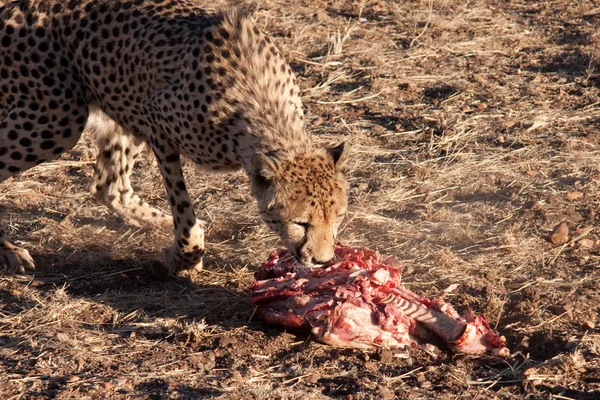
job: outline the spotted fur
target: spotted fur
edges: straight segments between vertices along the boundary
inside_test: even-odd
[[[17,0],[0,8],[0,181],[60,155],[75,145],[85,127],[95,131],[100,149],[91,190],[96,198],[130,220],[161,225],[174,225],[175,242],[167,255],[166,265],[170,272],[199,266],[204,248],[204,223],[196,218],[181,170],[181,157],[189,158],[201,168],[211,171],[229,171],[242,168],[247,174],[263,220],[279,235],[290,250],[306,263],[326,263],[333,255],[333,244],[339,222],[346,210],[346,184],[341,172],[345,152],[343,145],[330,149],[317,148],[306,131],[300,93],[291,69],[272,43],[242,11],[210,12],[183,0]],[[133,194],[130,176],[136,157],[147,143],[155,155],[164,181],[173,217],[164,215]],[[0,260],[13,269],[34,268],[33,261],[26,250],[13,246],[0,228]]]

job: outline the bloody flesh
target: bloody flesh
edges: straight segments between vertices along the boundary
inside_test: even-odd
[[[382,259],[376,251],[337,245],[335,260],[322,268],[316,269],[307,269],[297,263],[286,250],[275,250],[269,258],[255,273],[256,280],[252,287],[252,301],[256,308],[256,314],[268,323],[291,328],[309,328],[318,340],[327,344],[342,347],[369,348],[373,347],[402,348],[409,346],[420,346],[431,352],[432,346],[428,343],[436,337],[454,351],[470,354],[489,353],[502,356],[510,354],[504,340],[491,330],[485,317],[475,315],[469,311],[460,316],[451,305],[438,298],[430,299],[417,295],[403,287],[401,283],[401,269],[394,258]]]

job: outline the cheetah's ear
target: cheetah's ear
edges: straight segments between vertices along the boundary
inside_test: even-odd
[[[266,187],[272,185],[273,182],[276,181],[279,176],[279,167],[277,163],[273,158],[266,155],[262,153],[258,153],[252,156],[252,170],[253,168],[252,176],[254,183],[260,186]]]
[[[334,147],[327,148],[328,153],[332,158],[336,169],[340,170],[344,168],[347,158],[348,151],[345,148],[345,143],[343,142]]]

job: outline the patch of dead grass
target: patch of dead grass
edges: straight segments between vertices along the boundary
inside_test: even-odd
[[[340,2],[272,0],[256,4],[256,22],[268,31],[298,74],[312,130],[323,144],[346,141],[353,152],[348,165],[351,207],[341,232],[341,240],[396,255],[405,264],[405,285],[422,294],[437,295],[451,283],[459,283],[459,292],[448,297],[453,304],[487,314],[493,326],[508,339],[515,355],[506,361],[443,356],[440,363],[416,351],[389,357],[375,352],[335,350],[264,325],[254,317],[247,297],[253,269],[279,242],[259,220],[243,174],[205,175],[186,164],[185,172],[199,216],[208,221],[206,272],[163,282],[156,273],[171,233],[130,226],[94,203],[87,191],[96,151],[87,134],[71,153],[55,163],[45,164],[0,185],[0,200],[5,224],[11,236],[31,250],[40,266],[34,280],[25,276],[0,277],[0,390],[11,396],[74,398],[174,396],[179,399],[218,396],[235,398],[382,397],[389,392],[399,398],[453,398],[464,395],[484,397],[580,398],[600,392],[600,343],[598,309],[600,247],[552,246],[545,238],[557,223],[565,219],[572,230],[595,228],[586,235],[596,244],[598,237],[598,122],[600,115],[597,67],[597,17],[590,2],[571,3],[415,1]],[[159,208],[167,208],[158,168],[147,154],[137,166],[133,184],[139,194]],[[581,191],[582,197],[569,201],[568,193]],[[221,344],[222,337],[234,338],[234,345]]]

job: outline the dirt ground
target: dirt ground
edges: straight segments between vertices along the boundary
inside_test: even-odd
[[[459,285],[458,293],[443,296],[460,310],[468,308],[488,316],[493,327],[507,339],[512,354],[510,358],[468,357],[440,351],[436,358],[416,349],[402,352],[337,349],[317,343],[306,334],[270,327],[254,317],[248,294],[254,268],[280,243],[260,221],[243,174],[207,175],[185,167],[198,215],[209,222],[204,272],[164,280],[159,273],[163,249],[171,244],[171,233],[132,226],[94,202],[88,192],[96,151],[89,134],[68,155],[0,184],[0,209],[6,229],[14,240],[30,250],[39,267],[33,275],[0,275],[0,398],[5,399],[193,399],[209,397],[275,399],[432,399],[600,399],[600,134],[600,77],[599,73],[600,9],[594,1],[373,1],[267,0],[255,2],[257,23],[274,38],[299,77],[311,130],[323,144],[349,143],[350,210],[340,235],[343,243],[371,247],[404,262],[406,287],[428,296],[439,296],[451,282]],[[138,164],[133,181],[140,195],[161,209],[168,208],[156,163],[147,155]],[[549,242],[550,232],[561,220],[568,224],[569,237]]]

